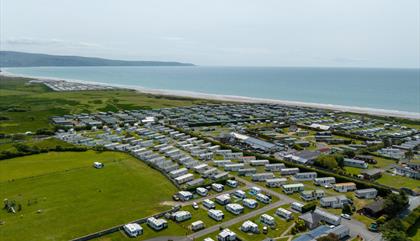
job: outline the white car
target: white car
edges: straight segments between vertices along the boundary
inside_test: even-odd
[[[342,218],[350,220],[351,218],[352,217],[348,214],[341,214],[341,216]]]
[[[197,203],[195,201],[192,205],[192,206],[194,209],[198,209],[199,207]]]

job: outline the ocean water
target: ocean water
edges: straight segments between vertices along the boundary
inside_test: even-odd
[[[315,103],[363,107],[413,112],[420,113],[420,69],[373,69],[351,68],[300,68],[278,67],[197,67],[53,67],[9,68],[3,70],[14,74],[37,77],[46,77],[89,81],[155,89],[178,90],[215,94],[241,96]]]

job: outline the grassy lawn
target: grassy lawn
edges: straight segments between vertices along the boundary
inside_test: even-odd
[[[388,173],[384,173],[381,178],[380,178],[375,181],[381,184],[396,188],[406,187],[412,189],[414,189],[420,187],[420,181],[410,178],[397,175],[394,176]]]
[[[216,103],[216,101],[202,100],[181,97],[161,96],[147,94],[143,94],[130,90],[79,91],[69,92],[58,92],[52,91],[42,84],[28,84],[29,79],[0,76],[0,116],[8,119],[0,121],[0,133],[13,133],[31,131],[35,131],[41,128],[53,128],[49,123],[49,117],[57,115],[98,112],[101,111],[113,111],[135,109],[148,109],[166,107],[173,107],[197,104],[210,103]]]
[[[160,203],[171,198],[176,189],[166,178],[140,161],[124,153],[110,152],[96,153],[92,151],[87,152],[69,152],[40,154],[0,161],[0,198],[14,200],[22,206],[22,210],[14,214],[1,210],[0,219],[3,223],[0,230],[0,236],[8,240],[66,240],[73,238],[156,213],[171,208]],[[100,161],[105,163],[105,169],[95,169],[91,166],[93,161]],[[159,190],[159,195],[154,194]]]

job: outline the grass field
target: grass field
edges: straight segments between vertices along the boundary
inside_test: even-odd
[[[35,131],[42,128],[53,128],[49,123],[48,117],[67,114],[88,113],[103,111],[113,111],[135,109],[148,109],[166,107],[172,107],[206,103],[210,102],[215,103],[215,101],[191,99],[190,98],[152,95],[139,93],[131,90],[80,91],[68,92],[58,92],[52,91],[42,84],[27,84],[30,79],[24,78],[16,78],[0,76],[0,117],[6,120],[0,120],[0,133],[13,133],[31,131]]]
[[[1,227],[0,236],[6,240],[66,240],[154,214],[161,211],[171,208],[160,204],[164,201],[169,200],[176,189],[166,178],[140,161],[126,154],[117,152],[107,152],[97,153],[93,151],[85,152],[69,152],[40,154],[0,161],[0,198],[14,200],[23,207],[17,214],[8,213],[3,208],[0,212]],[[105,169],[95,169],[91,166],[93,161],[99,161],[105,163]]]
[[[417,180],[410,178],[396,175],[394,176],[388,173],[384,173],[381,178],[377,179],[376,182],[384,185],[396,188],[406,187],[411,189],[415,189],[420,187],[420,182]]]

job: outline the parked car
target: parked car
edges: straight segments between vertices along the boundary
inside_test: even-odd
[[[193,202],[192,206],[194,209],[198,209],[199,207],[197,203],[195,202]]]
[[[352,217],[348,214],[341,214],[341,217],[345,219],[350,220],[351,218]]]
[[[268,232],[268,227],[266,226],[264,226],[262,230],[263,232],[263,234],[267,234]]]

